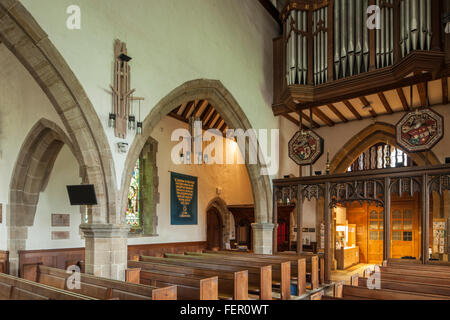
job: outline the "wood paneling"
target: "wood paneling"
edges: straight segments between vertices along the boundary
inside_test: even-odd
[[[9,252],[7,251],[0,251],[0,273],[9,273]]]
[[[41,263],[46,266],[55,268],[64,269],[71,265],[75,265],[78,261],[84,261],[85,257],[85,248],[71,248],[69,249],[58,249],[36,250],[31,250],[19,251],[19,257],[20,277],[22,274],[24,265]],[[155,244],[133,245],[128,245],[128,259],[131,260],[133,256],[137,255],[156,256],[162,257],[165,253],[182,253],[186,251],[200,251],[206,249],[206,242],[201,241],[199,242],[190,242],[168,243]],[[2,251],[0,251],[0,262],[2,259]]]

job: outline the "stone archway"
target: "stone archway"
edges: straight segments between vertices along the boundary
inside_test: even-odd
[[[377,143],[383,142],[391,145],[397,147],[395,132],[395,126],[385,123],[377,122],[367,127],[351,138],[335,155],[330,164],[330,173],[345,173],[351,164],[364,152],[369,148]],[[439,160],[432,151],[425,153],[406,153],[410,158],[420,166],[429,165],[434,165],[439,164]]]
[[[222,224],[223,229],[222,231],[221,248],[226,248],[225,244],[230,242],[231,234],[231,230],[229,229],[230,223],[230,217],[231,213],[228,210],[226,202],[221,198],[220,197],[216,197],[210,201],[206,208],[206,212],[208,213],[208,211],[212,208],[216,209],[220,216],[220,217]]]
[[[8,224],[8,247],[10,255],[10,272],[17,275],[18,267],[18,251],[26,249],[25,245],[27,238],[27,229],[34,224],[34,220],[40,192],[44,191],[57,157],[64,144],[68,146],[81,166],[81,159],[80,154],[74,147],[71,141],[66,135],[63,130],[54,123],[46,119],[41,119],[32,128],[26,138],[22,146],[15,164],[10,185],[9,200],[9,204],[7,208]]]
[[[116,204],[116,184],[114,163],[108,141],[99,118],[86,93],[67,63],[49,39],[47,35],[23,5],[18,0],[0,0],[0,42],[8,48],[30,73],[44,92],[60,117],[71,141],[76,154],[80,154],[81,171],[86,183],[94,184],[97,196],[98,204],[89,209],[89,224],[81,224],[86,240],[86,272],[105,277],[120,279],[124,278],[124,270],[126,266],[126,236],[128,229],[122,225]],[[103,246],[103,250],[96,244],[98,238],[103,242],[108,239],[109,247]],[[112,258],[112,254],[120,250],[121,260]],[[114,261],[118,263],[113,265],[108,261]]]
[[[131,179],[132,171],[135,163],[141,151],[152,131],[163,117],[169,114],[173,109],[187,101],[203,99],[211,103],[228,125],[230,129],[242,129],[245,131],[252,128],[250,123],[242,109],[228,90],[224,87],[220,81],[214,80],[199,79],[187,82],[175,89],[165,97],[152,109],[150,113],[145,119],[143,123],[143,131],[142,135],[136,138],[131,146],[126,160],[125,167],[122,177],[120,202],[121,212],[125,212],[125,208],[127,192]],[[255,252],[262,253],[271,253],[272,247],[272,233],[273,229],[272,218],[272,196],[271,185],[269,177],[260,174],[262,166],[259,164],[253,165],[247,164],[247,169],[252,189],[253,197],[255,204],[255,220],[257,222],[253,225],[254,245]],[[259,151],[259,146],[250,144],[249,148]],[[122,216],[122,222],[126,218]]]

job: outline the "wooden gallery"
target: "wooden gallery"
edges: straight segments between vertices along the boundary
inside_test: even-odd
[[[0,300],[450,300],[450,126],[449,86],[450,66],[450,0],[130,0],[130,7],[116,0],[81,0],[72,5],[56,0],[0,0],[0,87],[0,195]]]

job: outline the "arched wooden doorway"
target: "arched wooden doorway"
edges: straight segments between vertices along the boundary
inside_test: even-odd
[[[207,212],[207,249],[212,250],[223,249],[223,245],[222,241],[223,237],[223,223],[219,211],[215,207],[211,207]]]

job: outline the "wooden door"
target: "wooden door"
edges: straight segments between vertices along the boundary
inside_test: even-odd
[[[383,260],[383,241],[384,219],[384,213],[383,208],[378,207],[374,206],[368,206],[368,256],[367,263],[372,264],[381,264]]]
[[[207,213],[207,246],[209,250],[219,249],[223,249],[222,246],[222,224],[220,214],[216,208],[211,208]]]
[[[420,226],[419,217],[419,203],[417,195],[414,198],[403,201],[392,201],[391,222],[391,258],[399,259],[403,257],[413,257],[419,260],[420,256],[420,232],[419,224]]]

